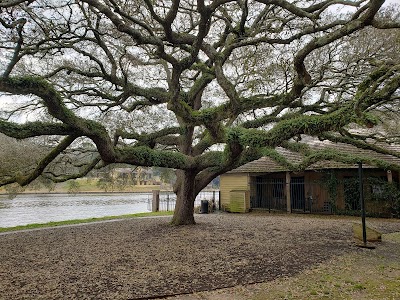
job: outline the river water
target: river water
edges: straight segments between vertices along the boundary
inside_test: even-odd
[[[0,227],[9,227],[37,223],[44,223],[52,221],[58,221],[76,219],[82,219],[95,217],[112,216],[135,213],[148,212],[148,200],[152,198],[150,193],[123,193],[119,194],[78,194],[74,195],[66,194],[22,194],[13,199],[9,199],[6,195],[0,195]]]
[[[35,223],[44,223],[52,221],[59,221],[77,219],[81,219],[129,214],[147,212],[151,210],[150,204],[152,197],[151,193],[96,193],[92,194],[20,194],[15,198],[9,199],[7,195],[0,195],[0,227],[10,227]],[[175,205],[176,196],[170,192],[162,192],[160,195],[160,210],[173,210]],[[201,200],[208,200],[215,199],[218,208],[219,195],[218,192],[213,192],[203,191],[197,196],[195,204],[196,206],[200,205]]]

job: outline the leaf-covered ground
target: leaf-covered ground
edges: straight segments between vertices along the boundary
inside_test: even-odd
[[[377,244],[375,250],[367,250],[354,252],[332,258],[310,269],[306,269],[295,276],[280,278],[263,283],[244,285],[207,292],[201,292],[164,298],[168,300],[276,300],[286,300],[295,299],[299,300],[326,299],[367,300],[400,300],[400,232],[389,234],[384,234],[383,243]]]
[[[394,241],[385,241],[373,252],[353,246],[352,229],[353,218],[314,217],[305,215],[232,214],[197,215],[197,226],[171,227],[166,218],[142,219],[132,219],[103,223],[2,234],[0,240],[0,299],[146,299],[181,294],[180,299],[300,299],[306,299],[332,296],[330,290],[318,288],[323,280],[339,290],[351,289],[363,294],[369,288],[365,283],[349,277],[341,271],[331,276],[328,270],[336,269],[335,263],[347,265],[353,264],[368,251],[369,255],[376,255],[375,259],[386,259],[379,251],[391,254],[395,262],[398,257],[399,244]],[[400,231],[400,222],[391,220],[371,220],[374,226],[387,233]],[[396,264],[382,263],[382,269],[393,268],[395,275],[389,281],[399,279]],[[302,276],[310,279],[316,286],[302,286]],[[289,284],[288,277],[294,290],[285,290]],[[228,291],[220,288],[238,286]],[[217,290],[210,293],[197,293],[209,290]]]

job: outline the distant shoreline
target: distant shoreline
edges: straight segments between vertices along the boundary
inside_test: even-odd
[[[123,191],[81,191],[74,193],[73,193],[66,191],[52,191],[48,192],[44,191],[24,191],[19,193],[15,193],[15,195],[71,195],[71,196],[83,194],[83,195],[94,194],[123,194],[148,193],[152,193],[153,190],[158,190],[160,189],[153,189],[151,190],[145,190]],[[201,192],[217,192],[220,190],[216,189],[206,189]],[[160,192],[163,193],[175,193],[171,190],[160,190]],[[0,195],[8,195],[11,194],[4,191],[0,191]]]
[[[36,191],[38,192],[32,191],[16,193],[16,195],[39,195],[44,194],[53,195],[57,195],[59,194],[64,195],[68,194],[72,196],[74,195],[85,194],[119,194],[140,193],[150,193],[153,191],[152,190],[148,191],[83,191],[74,193],[70,193],[66,191],[54,192],[50,192]],[[173,193],[173,191],[169,190],[160,190],[160,192],[168,192]],[[0,195],[8,195],[9,193],[1,191]]]
[[[121,193],[125,194],[130,193],[150,193],[154,190],[158,190],[162,192],[173,192],[173,187],[169,184],[165,183],[157,184],[131,184],[121,185],[113,184],[99,185],[99,178],[81,178],[75,180],[75,185],[68,184],[68,182],[57,183],[53,186],[47,186],[41,185],[37,186],[33,185],[29,185],[24,188],[15,187],[7,190],[3,187],[0,188],[0,195],[36,194],[67,194],[76,195],[83,194],[81,195],[90,194],[114,194]],[[210,186],[204,189],[204,191],[216,191],[219,189],[214,189]]]

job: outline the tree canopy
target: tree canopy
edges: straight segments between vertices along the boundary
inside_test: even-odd
[[[216,0],[212,1],[90,0],[8,0],[0,2],[0,68],[0,92],[4,95],[0,100],[0,132],[11,137],[22,139],[40,136],[52,136],[57,141],[32,171],[3,176],[0,185],[16,182],[24,186],[42,174],[56,182],[85,176],[91,169],[117,163],[139,166],[156,166],[176,169],[177,178],[174,188],[178,199],[173,224],[194,224],[193,205],[196,195],[215,177],[264,155],[276,157],[275,147],[280,146],[293,149],[302,134],[348,143],[386,153],[386,149],[371,142],[375,139],[387,141],[389,137],[382,135],[363,134],[361,129],[377,126],[385,111],[393,110],[399,100],[400,70],[400,25],[398,7],[384,8],[385,0],[312,0]],[[56,168],[55,164],[71,151],[85,153],[67,161],[76,168]],[[357,135],[352,130],[358,128]]]

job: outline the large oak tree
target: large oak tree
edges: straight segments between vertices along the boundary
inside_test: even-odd
[[[301,151],[293,142],[303,134],[344,142],[386,153],[386,149],[370,142],[364,135],[351,133],[349,129],[375,126],[378,121],[376,112],[395,105],[399,97],[400,75],[398,20],[395,8],[383,10],[384,0],[315,0],[311,1],[283,0],[184,0],[155,1],[151,0],[5,0],[0,3],[0,92],[4,94],[0,101],[9,103],[1,106],[0,132],[18,139],[52,135],[57,141],[32,171],[3,176],[0,186],[11,183],[28,184],[40,175],[59,181],[85,176],[93,168],[119,163],[141,166],[156,166],[176,169],[177,179],[174,188],[178,198],[172,224],[194,224],[193,209],[195,197],[212,179],[249,161],[267,155],[284,162],[274,149],[277,145]],[[340,159],[340,155],[307,152],[307,162],[323,159]],[[81,151],[91,155],[76,155],[72,163],[76,168],[59,168],[61,161],[71,163],[71,152]]]

